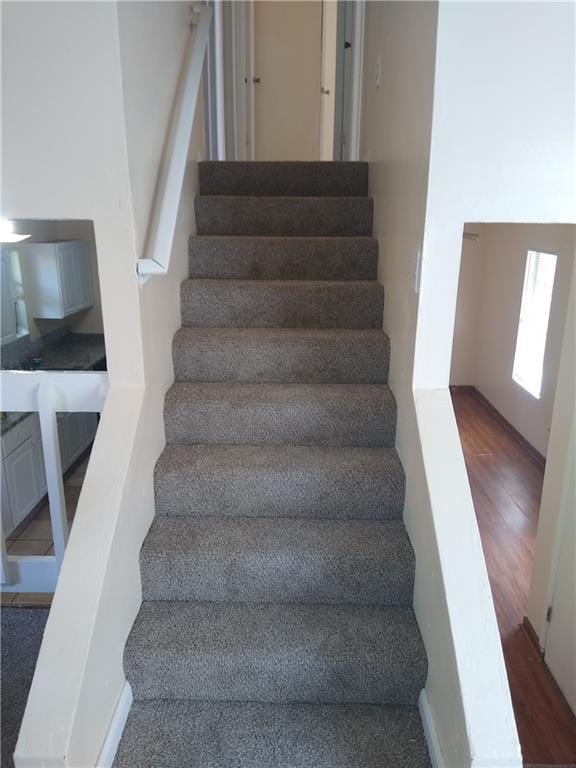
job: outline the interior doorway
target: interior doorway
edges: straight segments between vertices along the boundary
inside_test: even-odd
[[[359,160],[359,146],[364,34],[364,0],[257,0],[224,1],[218,6],[221,29],[215,36],[208,75],[207,93],[212,93],[218,74],[218,61],[222,60],[222,78],[223,102],[218,108],[213,104],[207,108],[207,131],[215,133],[218,120],[224,125],[225,148],[222,152],[209,154],[213,159],[290,161],[339,160]]]
[[[570,707],[576,647],[574,626],[574,539],[569,537],[574,525],[573,476],[569,445],[574,443],[574,295],[569,290],[573,272],[576,227],[569,225],[468,224],[464,231],[451,374],[452,396],[495,606],[523,756],[526,764],[564,765],[576,762],[576,719]]]

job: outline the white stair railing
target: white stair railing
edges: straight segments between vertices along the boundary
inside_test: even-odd
[[[160,170],[143,257],[138,260],[137,269],[139,275],[144,276],[166,274],[168,270],[182,190],[194,120],[210,32],[213,10],[208,6],[201,6],[198,11],[199,21],[189,40],[176,96]]]
[[[93,413],[102,411],[108,387],[108,374],[98,372],[44,372],[1,371],[0,376],[1,398],[0,409],[7,412],[38,412],[50,511],[50,520],[54,545],[54,555],[11,555],[7,553],[3,530],[0,543],[1,567],[1,588],[3,592],[54,592],[65,552],[69,531],[64,493],[57,419],[57,412],[80,412]]]

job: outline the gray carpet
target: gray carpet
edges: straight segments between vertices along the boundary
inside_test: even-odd
[[[182,321],[184,326],[263,328],[339,328],[343,329],[366,328],[377,328],[381,330],[383,307],[383,287],[375,281],[286,281],[212,280],[186,280],[182,285]]]
[[[1,637],[1,768],[13,768],[13,755],[36,663],[49,610],[45,608],[17,608],[3,607],[0,613]]]
[[[310,237],[325,236],[372,236],[373,204],[371,199],[363,197],[293,197],[201,195],[195,200],[195,209],[197,230],[199,235],[225,235],[306,236]]]
[[[406,478],[395,449],[396,403],[388,384],[390,343],[382,328],[384,294],[376,279],[377,243],[372,237],[372,202],[367,196],[367,165],[359,163],[201,163],[199,196],[195,202],[199,235],[189,242],[190,278],[181,285],[182,323],[173,341],[175,382],[165,397],[166,447],[155,469],[156,517],[140,552],[143,602],[125,648],[124,667],[135,698],[115,763],[122,768],[430,768],[417,702],[427,675],[427,659],[413,611],[414,555],[402,519]]]
[[[191,278],[239,279],[260,280],[375,280],[377,275],[378,245],[375,239],[368,237],[306,237],[220,236],[193,236],[189,242],[189,269]]]
[[[368,192],[368,164],[361,162],[319,162],[315,163],[303,162],[228,162],[208,161],[200,164],[199,171],[200,187],[203,195],[225,195],[310,196],[366,196]]]

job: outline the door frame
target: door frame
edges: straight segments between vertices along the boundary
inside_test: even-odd
[[[222,68],[221,80],[222,88],[222,118],[221,132],[225,146],[226,159],[237,161],[247,161],[254,160],[254,68],[253,63],[254,17],[253,0],[235,0],[235,2],[224,4],[220,21],[219,32],[222,54],[221,60]]]
[[[213,0],[214,16],[210,29],[204,67],[204,115],[207,155],[210,160],[226,160],[225,121],[226,114],[224,92],[224,46],[223,37],[224,31],[223,8],[222,0]]]
[[[336,55],[336,72],[334,122],[334,159],[354,161],[360,160],[361,119],[362,107],[362,89],[364,61],[365,15],[365,0],[338,0],[338,21]],[[344,46],[346,31],[345,27],[347,11],[351,13],[352,41],[352,59],[350,77],[345,79],[344,66]],[[342,129],[343,124],[348,124],[348,136],[343,152]],[[349,115],[343,114],[348,104]],[[350,93],[345,93],[346,86],[350,89]]]

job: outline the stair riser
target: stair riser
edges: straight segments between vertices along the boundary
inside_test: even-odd
[[[199,181],[200,193],[204,195],[245,195],[326,196],[364,196],[368,194],[368,164],[357,162],[336,163],[332,162],[320,162],[312,164],[304,162],[207,162],[199,163]]]
[[[319,399],[303,399],[280,402],[211,401],[200,398],[194,402],[173,401],[169,392],[166,398],[165,418],[166,436],[168,443],[214,444],[229,445],[309,445],[375,447],[391,447],[394,442],[396,416],[394,404],[388,399],[376,399],[370,403],[340,402],[336,407]]]
[[[395,658],[388,666],[385,658],[353,653],[345,659],[325,656],[320,646],[311,653],[288,654],[271,650],[265,654],[238,655],[234,653],[219,654],[213,657],[195,656],[192,649],[186,654],[169,656],[159,647],[152,656],[132,660],[126,672],[136,700],[155,699],[191,699],[199,701],[241,701],[285,703],[294,702],[321,703],[367,703],[400,706],[415,706],[426,677],[418,670],[412,674],[408,668],[402,670]]]
[[[340,198],[335,197],[315,198],[298,197],[290,198],[258,197],[234,197],[202,196],[196,198],[195,205],[197,233],[201,235],[254,235],[279,236],[370,236],[372,232],[373,206],[371,199],[362,197]]]
[[[380,559],[326,558],[283,553],[274,559],[261,556],[256,552],[242,562],[226,562],[216,563],[196,556],[192,565],[186,555],[175,556],[171,553],[145,552],[141,559],[143,600],[179,600],[305,603],[406,606],[412,604],[413,578],[401,578],[400,573],[387,571],[387,564]],[[345,568],[349,572],[343,577]]]
[[[310,328],[377,329],[382,327],[383,313],[383,289],[377,282],[344,283],[274,283],[210,281],[189,280],[182,283],[182,321],[184,326],[206,327],[297,328]]]
[[[115,763],[116,768],[192,768],[189,756],[194,755],[193,766],[205,768],[430,768],[422,725],[417,708],[393,708],[364,705],[347,706],[292,704],[283,705],[257,704],[248,702],[220,703],[158,700],[151,702],[136,702],[132,708]],[[171,748],[168,755],[165,747],[168,742]]]
[[[360,466],[328,469],[303,467],[275,469],[240,466],[235,469],[199,467],[190,472],[160,465],[156,472],[156,511],[158,515],[191,516],[302,517],[344,519],[394,519],[402,517],[405,483],[404,474],[398,461],[368,470]]]
[[[279,337],[269,341],[239,338],[235,336],[220,339],[206,338],[191,338],[181,334],[175,337],[173,352],[175,377],[177,381],[217,382],[326,383],[386,383],[388,374],[389,346],[387,338],[383,333],[378,339],[370,340],[352,338],[348,341],[333,340],[312,342],[305,340],[290,340]]]
[[[270,280],[375,280],[377,276],[378,246],[377,241],[371,238],[298,238],[197,236],[189,240],[189,269],[191,278]]]

